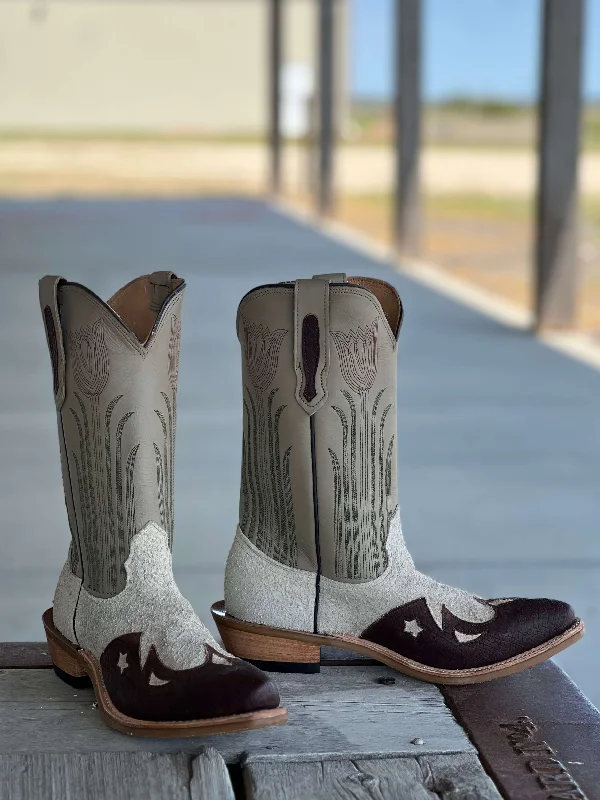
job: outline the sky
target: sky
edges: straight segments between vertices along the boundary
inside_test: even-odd
[[[424,92],[426,100],[437,100],[458,96],[471,96],[529,103],[536,99],[539,72],[540,44],[541,0],[424,0]],[[394,0],[351,0],[352,55],[351,60],[353,96],[365,98],[389,98],[392,93],[392,49]],[[584,67],[584,91],[586,98],[600,101],[600,0],[586,0]]]

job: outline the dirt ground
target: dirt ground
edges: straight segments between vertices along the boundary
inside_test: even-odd
[[[500,198],[472,195],[428,195],[424,201],[424,221],[422,237],[422,257],[459,277],[510,300],[525,308],[531,308],[532,294],[533,223],[534,217],[533,199]],[[580,280],[578,318],[578,328],[600,336],[600,200],[585,197],[581,202],[579,262]],[[337,218],[379,240],[389,243],[391,239],[391,195],[340,197],[336,212]]]
[[[0,139],[0,194],[20,195],[89,194],[144,194],[149,192],[163,194],[185,194],[216,190],[261,192],[264,187],[267,164],[267,148],[260,142],[225,143],[166,140],[149,141]],[[425,193],[440,195],[470,194],[497,197],[528,198],[534,193],[536,180],[536,159],[534,149],[425,147],[422,159],[422,180]],[[336,183],[340,194],[385,194],[391,190],[394,172],[395,156],[391,147],[384,145],[345,145],[339,147],[336,154]],[[291,144],[285,148],[284,161],[288,189],[293,192],[305,191],[311,167],[311,153],[301,145]],[[581,191],[586,196],[600,196],[600,152],[590,151],[582,156],[580,168]]]

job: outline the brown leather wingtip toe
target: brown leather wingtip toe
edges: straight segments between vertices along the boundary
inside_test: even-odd
[[[105,650],[100,660],[104,684],[114,706],[122,713],[134,719],[163,722],[226,717],[277,708],[280,700],[276,686],[261,670],[237,658],[227,657],[207,646],[207,659],[205,663],[187,670],[173,670],[163,664],[152,646],[142,666],[140,662],[140,633],[123,635],[112,641]]]
[[[577,620],[574,610],[568,603],[557,600],[542,598],[515,598],[504,600],[489,600],[488,602],[496,607],[498,614],[497,636],[505,638],[514,645],[510,649],[515,649],[514,642],[519,641],[518,648],[522,650],[527,650],[537,647],[567,631]]]
[[[263,672],[259,668],[240,659],[236,659],[233,663],[238,668],[237,677],[232,682],[232,687],[239,695],[239,710],[235,713],[246,713],[259,710],[277,708],[280,704],[280,696],[276,684]]]
[[[361,638],[382,646],[427,667],[446,670],[468,670],[492,667],[502,662],[524,656],[562,635],[577,622],[573,609],[566,603],[557,600],[512,598],[483,601],[494,608],[494,617],[485,623],[467,623],[443,606],[441,628],[434,619],[425,600],[421,598],[391,610],[362,632]]]

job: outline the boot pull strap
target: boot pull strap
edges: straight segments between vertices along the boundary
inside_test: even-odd
[[[149,275],[149,281],[151,290],[150,303],[150,309],[157,312],[162,308],[162,306],[175,287],[174,282],[178,280],[175,272],[165,271],[158,271]]]
[[[329,273],[327,274],[318,274],[313,276],[313,279],[317,279],[326,280],[330,283],[347,283],[347,277],[345,273]]]
[[[295,281],[294,300],[294,361],[297,380],[295,396],[298,403],[310,415],[314,414],[327,399],[327,382],[330,362],[329,341],[329,280],[320,277]]]
[[[65,280],[58,276],[46,276],[39,281],[39,296],[40,304],[52,366],[53,378],[53,388],[57,410],[61,410],[65,397],[65,356],[63,334],[60,316],[58,296],[59,286]]]

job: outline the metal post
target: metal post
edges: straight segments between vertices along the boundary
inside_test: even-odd
[[[582,39],[584,10],[582,0],[543,0],[542,71],[539,116],[539,150],[535,268],[536,274],[535,311],[536,329],[571,327],[575,319],[578,281],[577,250],[577,180],[581,108]]]
[[[333,170],[334,124],[335,117],[334,100],[335,93],[334,78],[334,0],[319,0],[318,27],[318,109],[319,115],[318,171],[317,192],[317,209],[320,215],[330,215],[333,210]]]
[[[393,232],[395,246],[400,252],[410,255],[415,255],[419,252],[420,238],[420,163],[421,99],[421,39],[422,13],[421,0],[396,0],[395,45],[395,137],[396,165]]]
[[[277,195],[281,190],[281,154],[282,146],[281,123],[281,75],[282,53],[282,0],[269,0],[269,139],[270,167],[269,185],[272,194]]]

